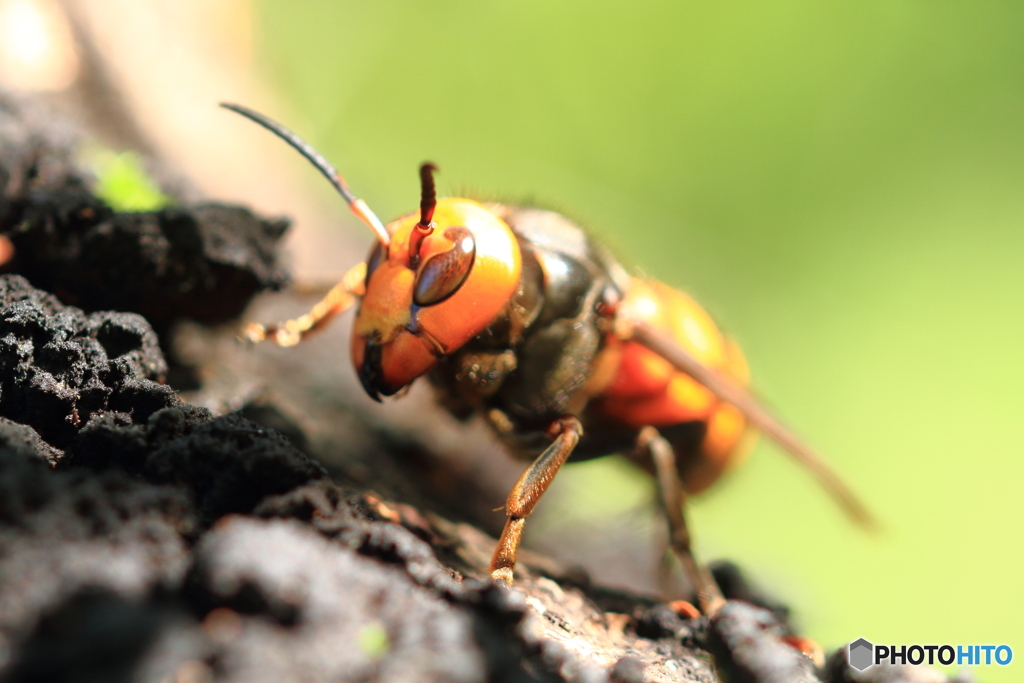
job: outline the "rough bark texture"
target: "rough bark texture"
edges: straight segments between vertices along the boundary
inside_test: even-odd
[[[166,332],[181,317],[217,324],[237,315],[256,291],[283,283],[274,248],[285,224],[254,217],[243,209],[204,205],[147,214],[115,214],[88,191],[88,177],[73,165],[73,142],[59,125],[40,123],[28,105],[0,95],[0,230],[16,247],[7,269],[24,274],[0,276],[0,678],[9,681],[716,681],[937,681],[935,672],[913,667],[853,674],[839,652],[822,671],[782,639],[790,635],[785,610],[752,592],[734,567],[720,567],[717,576],[733,600],[711,621],[626,593],[602,589],[542,558],[524,552],[515,590],[492,584],[485,575],[494,540],[470,524],[451,522],[426,507],[387,501],[372,492],[336,483],[311,455],[302,430],[270,405],[219,416],[181,401],[163,380],[168,367],[153,328]],[[394,441],[374,439],[383,462]]]

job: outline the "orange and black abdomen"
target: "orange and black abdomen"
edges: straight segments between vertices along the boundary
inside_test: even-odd
[[[639,430],[646,426],[656,427],[675,446],[684,484],[689,492],[696,493],[708,487],[747,451],[741,442],[746,429],[745,420],[736,408],[721,401],[710,391],[647,348],[635,342],[622,342],[612,338],[605,349],[606,362],[613,368],[610,381],[591,402],[590,412],[631,430]],[[662,283],[634,277],[616,315],[647,323],[669,336],[680,346],[704,365],[743,385],[747,384],[749,373],[743,354],[735,343],[722,334],[706,312],[688,296]]]

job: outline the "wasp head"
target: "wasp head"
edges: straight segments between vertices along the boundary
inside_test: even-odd
[[[367,262],[366,291],[353,328],[352,359],[363,386],[372,398],[392,395],[434,367],[444,356],[454,352],[483,330],[499,315],[517,288],[521,270],[521,256],[517,240],[506,223],[482,205],[467,199],[440,199],[425,210],[399,219],[388,226],[390,244],[377,243]]]

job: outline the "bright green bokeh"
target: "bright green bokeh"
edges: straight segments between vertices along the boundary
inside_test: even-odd
[[[372,660],[376,661],[385,655],[390,648],[391,644],[385,628],[380,622],[373,622],[362,627],[359,632],[358,639],[358,646],[363,653]]]
[[[1024,4],[1001,2],[664,2],[635,7],[623,2],[286,2],[262,0],[262,65],[306,120],[294,123],[343,169],[354,189],[386,218],[415,208],[418,199],[416,165],[427,158],[442,166],[441,189],[517,200],[533,198],[582,221],[616,248],[624,261],[691,293],[744,345],[759,391],[842,472],[884,520],[885,533],[872,539],[851,528],[808,480],[770,446],[762,446],[735,476],[695,505],[692,515],[702,557],[731,557],[792,602],[807,632],[830,648],[861,636],[883,643],[1008,643],[1024,657],[1024,633],[1015,612],[1024,605],[1021,482],[1024,478],[1024,72]],[[601,500],[619,495],[615,464],[586,475]],[[976,670],[984,681],[1010,681],[1016,664]],[[624,500],[643,500],[643,480],[626,478]]]
[[[86,149],[84,160],[96,176],[94,192],[114,210],[120,212],[138,212],[158,210],[170,204],[170,199],[162,193],[144,169],[138,155],[131,152],[115,152],[111,150],[99,148]]]

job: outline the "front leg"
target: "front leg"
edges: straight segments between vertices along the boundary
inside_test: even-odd
[[[353,305],[357,297],[364,293],[366,273],[366,263],[359,263],[347,272],[340,283],[331,289],[308,313],[297,318],[280,323],[266,326],[256,323],[249,323],[240,334],[241,338],[254,344],[268,339],[283,347],[294,346],[311,334],[325,326],[332,318],[345,311]]]
[[[504,582],[510,586],[513,582],[513,572],[526,519],[561,467],[572,453],[582,436],[582,427],[578,419],[572,416],[566,416],[555,421],[548,430],[555,435],[555,440],[523,473],[509,494],[505,508],[507,519],[489,568],[493,579]]]

